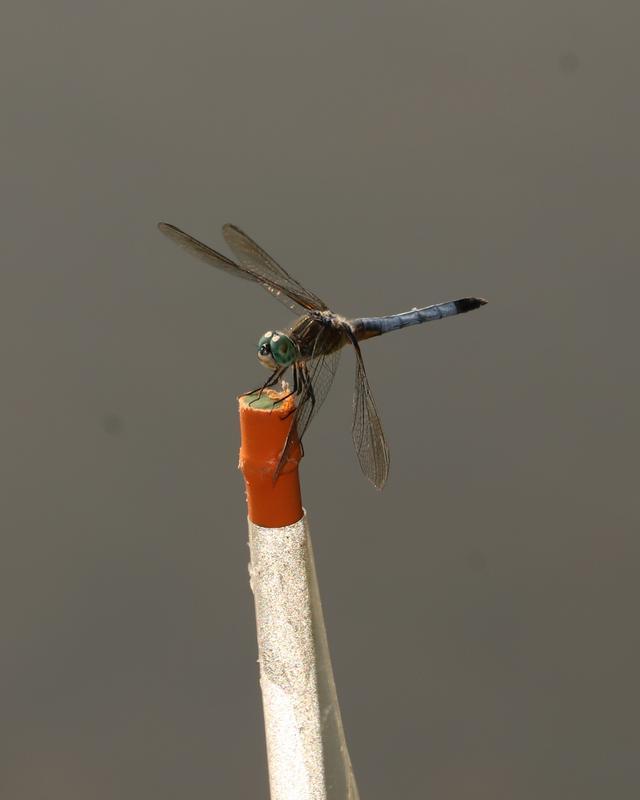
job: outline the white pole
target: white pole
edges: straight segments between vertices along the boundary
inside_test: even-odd
[[[271,795],[271,800],[358,800],[358,793],[343,731],[324,623],[306,514],[298,523],[281,528],[265,528],[249,522],[250,578],[255,601],[261,685],[263,701]]]

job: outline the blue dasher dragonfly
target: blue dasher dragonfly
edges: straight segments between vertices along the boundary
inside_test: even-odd
[[[380,490],[384,486],[389,472],[389,451],[366,373],[359,343],[363,340],[402,328],[467,312],[484,305],[486,300],[472,297],[437,304],[392,315],[348,319],[333,312],[318,296],[306,289],[246,234],[235,226],[228,224],[223,227],[224,239],[237,260],[233,261],[176,227],[167,223],[159,223],[158,228],[162,233],[202,261],[244,279],[258,283],[291,310],[301,315],[284,331],[268,331],[258,341],[258,357],[262,364],[271,370],[271,375],[258,391],[273,387],[291,370],[293,385],[291,389],[297,400],[294,421],[274,475],[276,480],[295,441],[300,441],[331,388],[342,348],[350,344],[355,351],[356,365],[352,436],[359,464],[366,477]]]

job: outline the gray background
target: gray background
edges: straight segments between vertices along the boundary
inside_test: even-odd
[[[353,359],[346,353],[334,390],[308,434],[302,471],[345,726],[362,798],[637,798],[640,788],[638,713],[638,408],[637,327],[640,176],[638,2],[323,2],[147,2],[33,2],[4,5],[0,53],[2,112],[2,401],[2,527],[0,569],[0,796],[9,800],[267,797],[267,788],[252,601],[247,582],[246,526],[235,396],[264,377],[254,347],[262,331],[289,323],[287,312],[260,290],[192,261],[157,233],[154,223],[165,218],[221,248],[220,225],[229,220],[245,228],[303,282],[343,314],[386,313],[475,293],[491,301],[481,312],[367,342],[365,357],[392,451],[391,481],[380,496],[360,476],[349,438]]]

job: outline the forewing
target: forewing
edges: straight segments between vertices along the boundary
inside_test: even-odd
[[[354,401],[354,411],[352,433],[354,446],[361,469],[366,476],[380,491],[383,487],[388,477],[390,462],[389,450],[367,377],[361,353],[357,341],[353,341],[356,358],[356,371]]]
[[[235,275],[256,282],[258,278],[247,269],[237,264],[200,241],[176,227],[168,223],[158,223],[158,228],[163,234],[196,257],[209,264]]]
[[[307,307],[293,300],[281,284],[277,275],[264,270],[253,269],[245,265],[236,263],[195,238],[169,223],[159,223],[158,228],[163,234],[202,261],[237,276],[259,284],[288,308],[298,313]]]
[[[242,266],[254,273],[258,279],[266,279],[301,307],[307,310],[327,310],[326,304],[313,293],[306,289],[246,234],[234,225],[226,224],[223,228],[223,235],[227,244]]]

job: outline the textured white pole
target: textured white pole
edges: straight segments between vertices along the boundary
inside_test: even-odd
[[[271,793],[271,800],[358,800],[358,793],[344,736],[329,653],[307,522],[305,515],[299,522],[285,527],[268,528],[249,523],[250,573],[255,602],[260,669]]]

